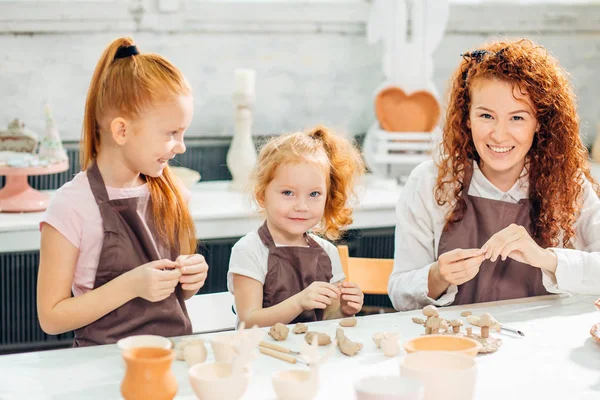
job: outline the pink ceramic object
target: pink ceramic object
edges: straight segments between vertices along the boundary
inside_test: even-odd
[[[318,371],[314,370],[286,370],[275,372],[272,376],[272,382],[274,390],[279,400],[310,400],[315,398],[318,388]]]
[[[355,386],[355,391],[357,400],[422,400],[424,397],[424,390],[423,386],[418,380],[410,378],[398,376],[371,376],[361,379]]]
[[[27,181],[27,176],[52,174],[66,171],[69,167],[68,161],[65,161],[44,167],[29,167],[25,168],[9,167],[0,167],[0,175],[6,176],[5,185],[0,191],[0,212],[31,212],[44,211],[48,206],[50,199],[50,195],[32,188]]]
[[[459,353],[431,351],[420,351],[406,355],[400,365],[401,376],[419,380],[424,385],[424,400],[473,400],[476,377],[476,358]]]

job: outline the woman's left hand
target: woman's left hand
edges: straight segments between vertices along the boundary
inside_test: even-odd
[[[179,281],[183,290],[196,292],[203,287],[206,279],[209,267],[204,257],[199,254],[193,254],[191,255],[180,255],[176,260],[176,262],[179,266],[182,274],[179,279]]]
[[[484,252],[486,259],[495,262],[499,257],[504,260],[509,257],[519,262],[525,263],[535,267],[553,272],[555,272],[557,264],[556,255],[550,250],[540,247],[532,238],[524,227],[512,223],[511,225],[492,236],[481,248]]]
[[[362,291],[359,286],[355,283],[351,282],[341,282],[339,286],[341,293],[340,305],[340,309],[345,316],[353,315],[361,311],[363,304],[364,299],[364,295]]]

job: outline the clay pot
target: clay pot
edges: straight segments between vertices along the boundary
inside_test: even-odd
[[[397,87],[388,87],[379,92],[375,100],[375,112],[381,126],[384,130],[392,132],[431,132],[435,127],[439,120],[441,111],[440,106],[436,98],[430,93],[426,91],[417,91],[408,95],[401,89]]]
[[[318,389],[318,371],[302,370],[285,370],[276,372],[272,376],[272,382],[274,390],[279,400],[311,400],[316,396]]]
[[[249,383],[250,377],[250,371],[247,367],[242,374],[236,376],[232,376],[232,365],[227,363],[214,363],[210,364],[197,364],[191,367],[188,373],[190,383],[196,395],[199,400],[238,400],[243,396]]]
[[[404,347],[407,353],[410,353],[426,351],[443,351],[457,353],[461,353],[468,356],[475,357],[483,346],[478,341],[465,337],[450,335],[427,335],[412,339],[404,343]]]
[[[151,347],[145,348],[131,348],[124,351],[123,356],[126,366],[126,372],[121,385],[121,393],[126,400],[170,400],[174,398],[177,392],[178,385],[174,375],[170,368],[175,355],[172,350]]]

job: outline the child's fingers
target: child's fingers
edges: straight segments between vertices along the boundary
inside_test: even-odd
[[[343,294],[342,299],[348,302],[354,302],[358,303],[362,301],[361,296],[357,295],[344,295]]]
[[[326,296],[329,298],[338,299],[341,294],[334,290],[328,286],[322,286],[318,289],[317,293],[320,295]]]
[[[207,275],[206,273],[198,273],[200,274],[187,275],[183,275],[179,278],[179,282],[183,284],[191,284],[195,283],[200,282],[206,279]]]
[[[181,255],[177,258],[175,262],[180,266],[185,266],[197,264],[205,263],[205,257],[199,254],[193,254],[191,255]]]
[[[331,300],[330,298],[325,295],[319,294],[317,294],[314,300],[317,302],[322,303],[326,305],[330,305],[332,301]]]

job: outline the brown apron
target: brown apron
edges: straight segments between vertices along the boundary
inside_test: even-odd
[[[473,173],[473,167],[465,169],[464,184],[462,194],[466,207],[461,220],[453,223],[448,223],[447,227],[441,235],[438,252],[438,256],[446,252],[459,248],[465,249],[482,247],[490,237],[513,223],[525,227],[531,236],[530,203],[528,199],[521,199],[517,204],[471,196],[468,193]],[[458,286],[458,291],[453,305],[467,304],[536,296],[548,294],[542,282],[542,273],[541,269],[508,258],[503,262],[500,257],[494,263],[487,259],[481,264],[479,272],[472,280]]]
[[[306,233],[305,236],[309,247],[281,246],[276,246],[265,222],[259,229],[258,233],[263,243],[269,250],[268,261],[268,269],[263,288],[263,308],[271,307],[302,291],[312,283],[316,281],[330,282],[332,275],[331,259],[321,246]],[[323,309],[306,310],[290,323],[319,321],[323,319]]]
[[[87,171],[88,180],[102,217],[104,234],[98,267],[95,278],[94,289],[99,287],[121,275],[139,266],[161,258],[137,211],[138,198],[132,198],[109,200],[104,181],[95,162]],[[181,288],[179,284],[169,298],[156,302],[150,302],[139,297],[128,302],[94,322],[75,331],[74,347],[114,343],[120,339],[132,335],[147,334],[158,335],[167,337],[191,334],[192,330]],[[179,250],[171,247],[169,257],[173,260],[178,256]],[[148,218],[148,229],[153,232],[152,218]],[[151,202],[148,207],[151,211]]]

